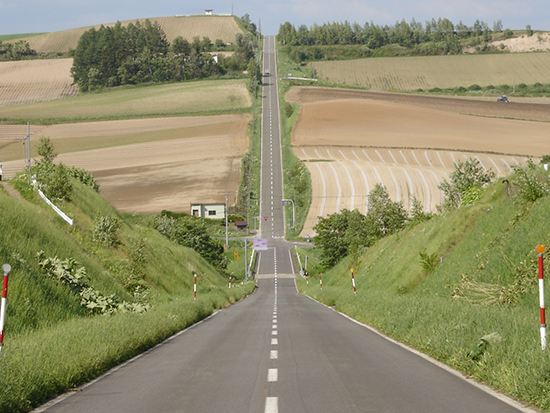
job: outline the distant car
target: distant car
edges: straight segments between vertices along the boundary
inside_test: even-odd
[[[502,95],[502,96],[497,98],[497,102],[501,102],[508,103],[510,102],[506,95]]]
[[[264,73],[265,73],[266,77],[267,76],[271,73],[270,72],[267,68]]]

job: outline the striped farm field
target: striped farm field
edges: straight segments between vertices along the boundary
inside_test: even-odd
[[[174,16],[172,17],[166,17],[148,18],[152,22],[157,21],[164,31],[169,42],[172,42],[174,38],[180,36],[190,41],[196,36],[200,38],[209,37],[213,43],[216,39],[220,39],[227,43],[234,43],[236,34],[242,32],[234,17],[230,16],[186,16],[178,17]],[[79,39],[84,32],[94,27],[98,29],[100,25],[67,30],[27,37],[18,38],[17,41],[22,40],[27,41],[32,49],[36,50],[39,53],[67,53],[71,48],[75,49]],[[135,24],[137,20],[129,20],[121,22],[124,27],[131,23]],[[117,23],[110,23],[103,26],[113,26]],[[146,19],[139,19],[142,24]]]
[[[491,169],[499,176],[510,174],[512,165],[524,165],[527,158],[523,156],[517,156],[488,154],[454,151],[375,148],[319,146],[319,147],[295,148],[294,153],[300,160],[304,161],[309,170],[312,181],[312,203],[301,236],[314,235],[313,227],[317,222],[319,216],[325,217],[343,209],[351,210],[356,209],[365,215],[368,207],[368,194],[378,182],[385,187],[393,200],[402,201],[405,207],[410,211],[412,194],[419,199],[427,212],[436,212],[436,206],[441,204],[443,200],[442,192],[437,187],[440,182],[447,179],[455,163],[470,158],[478,159],[485,169]]]
[[[240,178],[241,159],[248,148],[247,128],[252,116],[248,114],[214,116],[135,119],[49,125],[30,125],[32,158],[36,158],[36,145],[41,135],[50,137],[59,156],[55,159],[69,166],[74,166],[90,170],[101,186],[100,192],[120,211],[135,213],[160,213],[163,209],[190,213],[190,202],[214,203],[224,201],[227,190],[230,206],[235,203]],[[24,153],[21,139],[27,132],[26,125],[0,125],[0,161],[5,179],[10,179],[25,168]]]
[[[212,80],[181,83],[120,88],[96,93],[90,93],[78,95],[65,99],[2,107],[0,111],[0,118],[14,120],[29,120],[36,123],[49,119],[64,121],[71,120],[108,119],[143,116],[172,116],[176,115],[232,111],[242,111],[251,106],[251,99],[244,80]]]
[[[326,61],[310,63],[315,68],[318,79],[332,83],[363,86],[375,89],[396,90],[413,90],[420,89],[466,87],[476,84],[482,86],[519,84],[550,83],[550,52],[524,53],[485,55],[472,54],[441,56],[375,58],[341,61]]]
[[[452,112],[451,108],[437,110],[416,105],[368,99],[330,99],[331,95],[338,96],[338,91],[319,89],[316,102],[310,88],[307,102],[303,102],[299,118],[292,135],[293,152],[308,168],[312,182],[312,201],[301,236],[312,235],[319,216],[325,217],[343,209],[357,209],[364,214],[367,210],[367,196],[377,183],[384,184],[393,200],[402,201],[406,209],[411,208],[411,195],[420,200],[426,211],[433,212],[442,201],[442,193],[437,187],[442,180],[447,179],[456,162],[471,158],[478,159],[483,168],[492,170],[500,177],[510,174],[512,165],[524,165],[528,157],[537,158],[545,154],[550,154],[549,127],[547,122],[540,122],[470,116]],[[291,90],[286,97],[300,96]],[[460,101],[464,106],[469,101]]]
[[[72,59],[56,59],[52,60],[40,60],[5,62],[0,62],[0,107],[5,106],[58,99],[74,95],[78,90],[78,85],[72,85],[73,80],[70,74],[70,69],[72,65]]]

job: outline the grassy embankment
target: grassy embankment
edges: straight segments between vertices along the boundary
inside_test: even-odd
[[[244,80],[207,80],[157,85],[153,84],[117,88],[96,92],[80,94],[64,99],[3,107],[0,121],[12,123],[51,124],[90,121],[153,117],[212,115],[226,113],[251,113],[251,107],[248,99]]]
[[[309,286],[303,278],[297,282],[300,291],[425,353],[515,398],[538,406],[545,411],[550,411],[550,352],[541,350],[539,328],[538,275],[536,245],[543,244],[550,247],[550,224],[547,217],[550,212],[550,200],[547,196],[527,207],[518,206],[506,194],[506,187],[499,182],[490,186],[479,203],[432,219],[379,241],[354,262],[348,257],[323,275],[323,291],[319,287],[318,273],[315,269],[316,250],[303,250],[301,255],[309,255]],[[420,252],[432,257],[433,270],[422,264]],[[350,269],[354,269],[358,295],[353,294]],[[525,285],[526,279],[528,287],[524,293],[518,293],[518,286]],[[547,258],[545,269],[550,269],[550,263]],[[546,297],[550,291],[546,283]]]
[[[175,245],[152,228],[152,216],[121,215],[100,195],[74,181],[75,190],[71,202],[59,206],[75,220],[75,225],[70,227],[33,193],[28,194],[29,201],[17,199],[0,186],[0,227],[0,263],[10,263],[13,269],[10,277],[3,357],[0,361],[0,412],[25,412],[52,396],[91,379],[117,364],[132,357],[195,322],[250,293],[255,288],[252,282],[228,290],[226,278],[192,250]],[[80,298],[64,285],[49,279],[40,272],[36,253],[43,250],[46,257],[73,258],[86,269],[91,286],[105,296],[115,294],[122,301],[148,303],[153,307],[145,313],[117,313],[113,315],[92,315],[80,303]],[[107,248],[94,241],[93,232],[98,215],[116,217],[122,221],[117,247]],[[134,295],[130,286],[140,282],[147,294]],[[197,301],[193,300],[193,273],[198,273]]]

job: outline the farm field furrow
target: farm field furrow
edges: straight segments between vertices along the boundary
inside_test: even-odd
[[[19,120],[59,119],[76,120],[149,116],[169,116],[207,112],[235,111],[242,110],[251,106],[251,99],[244,80],[214,80],[121,88],[101,92],[78,95],[65,99],[1,107],[0,118]]]
[[[248,148],[247,128],[251,115],[221,115],[195,118],[144,119],[31,127],[31,145],[35,145],[39,135],[47,134],[60,154],[55,160],[70,166],[75,166],[89,170],[101,185],[100,192],[120,211],[136,213],[159,213],[164,209],[181,212],[190,212],[190,202],[207,203],[224,202],[226,190],[229,195],[229,205],[234,204],[240,178],[241,159]],[[11,160],[2,159],[4,178],[11,178],[25,167],[24,156],[20,138],[17,142],[14,136],[26,134],[26,125],[0,126],[0,156],[4,156],[5,150],[10,148]],[[37,157],[33,147],[32,158]]]
[[[366,214],[368,206],[368,194],[379,182],[385,187],[393,200],[402,202],[407,210],[411,209],[413,195],[419,200],[427,212],[434,212],[443,201],[443,193],[437,188],[440,182],[448,179],[456,163],[470,158],[477,159],[482,167],[502,177],[510,173],[513,165],[524,165],[529,157],[537,158],[550,151],[550,143],[547,138],[548,123],[478,117],[407,104],[356,98],[345,98],[303,102],[301,113],[292,135],[293,152],[308,168],[312,181],[312,201],[301,236],[314,235],[313,227],[320,216],[326,217],[343,209],[356,209]]]
[[[54,59],[52,60],[40,60],[5,62],[0,62],[0,106],[17,105],[35,102],[52,100],[72,96],[78,91],[78,85],[72,85],[73,80],[70,74],[73,59]],[[5,117],[3,109],[0,113],[0,117]]]
[[[474,84],[482,86],[519,83],[532,84],[537,82],[544,83],[550,83],[550,72],[546,69],[550,64],[550,53],[546,52],[534,53],[492,54],[486,55],[474,54],[435,56],[373,58],[342,61],[322,61],[309,64],[315,68],[318,79],[333,83],[352,85],[358,85],[383,90],[409,90],[439,88],[469,87]]]
[[[381,183],[388,191],[392,200],[401,201],[408,211],[411,207],[412,195],[419,199],[427,212],[435,212],[437,206],[443,202],[443,194],[437,187],[440,182],[448,179],[448,174],[453,171],[453,163],[470,158],[477,158],[487,169],[491,169],[499,176],[504,176],[511,171],[510,165],[525,164],[527,158],[522,157],[502,156],[496,157],[490,154],[425,150],[399,150],[400,158],[395,155],[395,151],[387,148],[355,148],[323,147],[308,147],[294,148],[294,154],[304,162],[310,173],[312,181],[312,203],[301,236],[314,234],[313,228],[319,216],[325,217],[344,209],[357,209],[363,214],[367,213],[368,193],[376,184]],[[444,161],[430,164],[427,159]],[[414,162],[404,162],[412,158]],[[495,164],[500,167],[497,171]]]

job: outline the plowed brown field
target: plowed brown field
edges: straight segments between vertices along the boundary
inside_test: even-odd
[[[0,62],[0,106],[52,100],[74,95],[78,90],[78,85],[72,85],[73,80],[70,74],[70,70],[74,59],[70,59],[34,60],[28,61]]]
[[[84,168],[92,172],[101,185],[101,193],[118,209],[125,212],[158,213],[163,209],[175,211],[189,212],[191,202],[211,203],[225,201],[225,190],[229,195],[229,205],[234,204],[239,183],[241,158],[248,149],[247,126],[251,115],[219,115],[221,116],[154,119],[145,119],[31,127],[31,138],[34,143],[41,134],[49,136],[60,153],[57,160],[68,165]],[[4,177],[10,178],[23,168],[21,141],[14,138],[26,134],[26,127],[15,125],[0,127],[0,142],[10,142],[7,136],[13,136],[13,144],[0,148],[2,157],[9,152],[11,161],[3,162]]]
[[[366,92],[303,88],[294,88],[287,94],[287,98],[302,103],[301,115],[292,135],[293,151],[307,166],[312,178],[312,203],[301,235],[311,235],[319,216],[325,216],[344,209],[358,209],[363,213],[367,212],[368,194],[376,183],[382,183],[388,190],[392,199],[403,202],[406,208],[410,208],[412,194],[421,201],[427,211],[433,211],[442,200],[442,195],[437,186],[453,169],[453,164],[468,157],[477,158],[485,169],[491,169],[500,176],[508,175],[512,165],[523,164],[528,157],[536,157],[550,153],[550,125],[546,122],[535,122],[464,115],[460,113],[470,104],[477,115],[490,114],[490,110],[506,110],[509,115],[524,116],[525,108],[520,104],[502,105],[496,108],[486,104],[487,112],[483,110],[485,102],[453,99],[424,98],[420,96],[377,94]],[[535,105],[541,111],[533,113],[533,117],[542,119],[550,113],[550,105]]]

